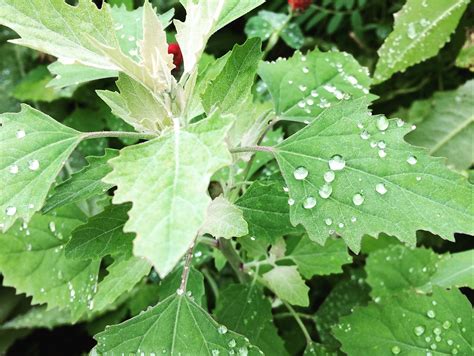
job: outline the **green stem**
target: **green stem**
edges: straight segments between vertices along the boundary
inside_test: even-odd
[[[290,317],[294,317],[295,316],[291,313],[289,312],[285,312],[283,313],[279,313],[274,315],[274,318],[277,319],[281,319]],[[313,320],[313,316],[309,314],[301,313],[297,312],[296,314],[302,319]]]
[[[200,236],[198,239],[198,243],[202,243],[211,247],[216,248],[218,247],[218,242],[216,239],[209,237],[204,236]]]
[[[217,300],[219,296],[219,289],[217,284],[215,280],[208,269],[207,268],[203,268],[201,271],[201,272],[204,276],[209,284],[211,290],[214,295],[215,299]]]
[[[265,152],[274,153],[275,151],[274,147],[268,146],[248,146],[246,147],[239,147],[230,149],[230,152],[233,153],[254,152]]]
[[[181,282],[179,290],[181,293],[185,293],[186,291],[190,268],[191,268],[191,263],[193,258],[193,254],[195,243],[195,239],[192,244],[188,250],[186,254],[185,261],[181,278]]]
[[[223,238],[219,238],[219,246],[221,251],[226,258],[232,268],[236,274],[240,282],[243,283],[248,280],[248,275],[244,273],[243,268],[242,270],[243,263],[240,257],[234,248],[230,240]]]
[[[308,345],[312,343],[312,340],[310,335],[299,314],[295,311],[291,305],[286,302],[282,300],[283,303],[297,322],[305,338]]]
[[[84,140],[99,138],[107,137],[124,138],[131,138],[148,139],[152,139],[158,137],[156,134],[149,134],[133,132],[119,131],[99,131],[97,132],[85,132],[81,135]]]

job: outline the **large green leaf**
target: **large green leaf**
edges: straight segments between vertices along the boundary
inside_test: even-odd
[[[233,284],[226,287],[219,295],[214,313],[216,320],[225,325],[232,330],[248,337],[251,343],[257,346],[267,355],[287,355],[282,339],[278,335],[277,330],[272,322],[273,318],[271,310],[271,305],[268,299],[264,296],[262,291],[256,284],[248,285]]]
[[[238,354],[259,355],[259,350],[254,346],[250,345],[243,336],[228,330],[225,326],[220,326],[212,319],[208,313],[187,296],[174,294],[147,311],[121,324],[110,327],[105,331],[95,336],[98,342],[97,349],[98,354],[159,354],[207,356],[213,356],[231,351]]]
[[[474,79],[467,82],[456,90],[447,92],[436,92],[433,97],[424,102],[427,108],[422,117],[417,118],[423,121],[417,125],[417,130],[407,135],[407,141],[415,145],[428,148],[431,155],[448,158],[448,163],[453,165],[458,169],[467,169],[474,163],[474,152],[472,142],[472,138],[474,135],[474,114],[472,109],[474,106]],[[415,106],[411,107],[410,111],[415,111]]]
[[[113,47],[119,47],[113,28],[113,22],[108,6],[104,6],[99,10],[91,0],[82,1],[76,6],[72,6],[61,0],[50,0],[46,2],[41,0],[0,0],[0,23],[16,31],[22,37],[12,42],[22,45],[56,56],[62,61],[68,63],[76,61],[83,64],[94,67],[113,70],[118,69],[110,60],[96,49],[90,39],[92,37],[98,39],[101,43]]]
[[[415,244],[416,230],[427,230],[439,235],[445,239],[452,240],[455,232],[473,232],[472,187],[464,177],[444,167],[441,160],[427,155],[425,150],[406,144],[402,137],[411,130],[400,120],[388,120],[382,116],[372,116],[367,110],[366,99],[359,99],[326,110],[312,123],[275,147],[274,152],[288,186],[291,201],[290,212],[292,224],[303,224],[311,239],[322,243],[333,233],[341,235],[352,250],[358,252],[363,234],[375,236],[382,232],[392,235],[409,244]]]
[[[41,209],[50,188],[68,157],[81,140],[81,133],[62,125],[50,117],[24,104],[20,113],[0,115],[0,224],[1,230],[5,231],[18,219],[28,222],[36,211]]]
[[[29,224],[21,224],[17,222],[6,234],[0,234],[0,271],[4,277],[4,284],[15,287],[18,293],[25,293],[32,296],[34,304],[48,303],[48,308],[64,308],[71,311],[72,318],[76,320],[90,308],[92,299],[96,289],[100,260],[70,260],[65,257],[64,248],[73,229],[84,222],[85,217],[79,209],[69,206],[48,215],[35,215]]]
[[[128,147],[121,151],[120,156],[110,161],[113,171],[103,180],[118,186],[114,199],[115,204],[131,201],[133,206],[129,213],[130,218],[123,230],[127,232],[135,232],[137,236],[134,242],[134,255],[146,257],[163,277],[169,273],[190,246],[205,218],[206,210],[211,200],[207,192],[210,178],[214,172],[231,161],[231,157],[224,143],[224,139],[228,126],[219,114],[213,116],[191,127],[192,132],[178,128],[146,143]]]
[[[390,78],[394,73],[402,71],[411,66],[436,55],[441,47],[448,41],[451,34],[455,29],[470,0],[455,0],[433,1],[408,0],[400,12],[395,15],[395,23],[393,32],[389,35],[378,52],[379,58],[374,76],[376,84],[382,82]]]
[[[297,51],[290,59],[279,59],[274,62],[262,62],[258,72],[267,85],[274,101],[277,115],[282,119],[309,123],[315,119],[324,109],[349,99],[368,96],[371,81],[366,68],[361,67],[354,58],[346,53],[335,51],[323,53],[317,49],[304,55]]]
[[[341,323],[333,329],[336,337],[342,344],[342,351],[355,356],[372,354],[392,356],[400,354],[415,355],[469,355],[473,354],[472,336],[472,321],[473,315],[471,305],[464,295],[457,290],[448,291],[436,288],[430,296],[411,294],[406,294],[388,299],[379,304],[373,302],[366,307],[360,307],[355,309],[354,313],[341,319]]]
[[[298,272],[296,266],[277,266],[263,275],[263,280],[267,283],[269,288],[281,299],[295,305],[308,306],[309,302],[308,294],[309,288],[308,288]]]
[[[44,214],[56,208],[67,204],[79,202],[93,197],[102,194],[113,186],[105,183],[100,180],[111,171],[111,167],[107,164],[108,160],[118,155],[118,150],[106,149],[105,154],[99,157],[92,156],[86,158],[89,164],[80,171],[74,174],[66,181],[55,187],[42,210]]]
[[[205,294],[204,277],[198,270],[193,267],[190,267],[186,287],[188,297],[193,298],[197,305],[202,305],[205,300]],[[160,282],[157,295],[161,301],[167,298],[172,295],[175,295],[177,290],[180,288],[182,281],[182,276],[184,267],[177,268],[164,279]]]

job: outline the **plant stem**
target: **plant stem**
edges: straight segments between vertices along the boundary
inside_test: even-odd
[[[215,299],[217,300],[219,296],[219,289],[217,284],[215,280],[208,269],[207,268],[203,268],[201,271],[201,272],[204,276],[209,284],[211,290],[214,295]]]
[[[135,132],[117,131],[100,131],[96,132],[86,132],[82,133],[82,138],[85,140],[105,137],[128,138],[151,139],[158,137],[157,135],[153,134],[148,134]]]
[[[312,343],[312,340],[310,335],[304,324],[301,319],[300,315],[295,311],[291,305],[286,302],[282,300],[283,303],[288,310],[295,319],[301,329],[302,333],[303,333],[305,338],[308,345]]]
[[[246,147],[239,147],[230,149],[230,152],[233,153],[252,152],[265,152],[274,153],[275,149],[273,147],[269,146],[248,146]]]
[[[186,292],[187,283],[192,260],[193,256],[193,252],[195,244],[195,239],[192,244],[188,250],[186,254],[185,261],[181,278],[181,283],[179,289],[180,293],[178,294],[182,294]]]
[[[244,273],[242,269],[243,263],[240,257],[234,248],[230,240],[223,238],[219,238],[219,246],[221,251],[226,258],[232,268],[236,274],[240,282],[243,283],[248,280],[248,275]]]
[[[274,318],[279,319],[291,317],[295,317],[294,316],[291,312],[287,312],[285,313],[279,313],[274,315]],[[297,312],[296,314],[302,319],[313,320],[313,316],[308,314],[302,313]]]
[[[209,246],[214,248],[218,248],[218,242],[216,239],[204,236],[200,236],[198,239],[198,242]]]

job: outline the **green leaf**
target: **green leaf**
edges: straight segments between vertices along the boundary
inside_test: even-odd
[[[20,113],[0,114],[0,215],[0,228],[5,231],[18,219],[28,222],[36,211],[40,210],[45,200],[50,187],[54,182],[64,163],[68,157],[81,140],[81,133],[60,124],[50,117],[24,104]]]
[[[428,148],[431,155],[448,158],[448,163],[460,170],[469,168],[474,161],[474,151],[472,148],[472,138],[474,134],[474,114],[471,109],[474,105],[474,98],[472,94],[474,90],[474,80],[470,80],[456,90],[447,92],[436,92],[433,97],[423,102],[427,104],[427,109],[422,117],[417,117],[422,121],[417,125],[417,129],[408,135],[406,139],[411,144]],[[416,104],[413,104],[408,115],[410,115]]]
[[[304,35],[300,27],[297,23],[290,23],[285,27],[281,33],[281,37],[286,44],[290,47],[296,49],[300,49],[304,44]]]
[[[474,70],[474,39],[471,33],[470,37],[467,38],[466,42],[463,47],[460,51],[456,59],[455,63],[457,67],[469,69],[472,73]]]
[[[24,293],[33,297],[33,304],[48,303],[48,308],[67,308],[71,313],[71,317],[75,320],[79,319],[89,308],[96,287],[100,260],[70,260],[65,257],[64,248],[73,229],[84,222],[85,217],[81,211],[72,205],[49,215],[35,215],[29,224],[16,223],[6,234],[0,234],[0,271],[4,277],[4,284],[15,287],[18,293]]]
[[[370,116],[365,99],[360,99],[327,109],[313,122],[275,147],[274,152],[283,175],[288,185],[291,202],[290,215],[293,225],[303,224],[312,240],[322,243],[331,235],[335,233],[342,236],[350,248],[357,253],[360,249],[360,242],[364,234],[375,236],[382,232],[395,236],[401,241],[414,245],[416,230],[426,230],[439,235],[445,239],[452,240],[455,232],[472,232],[473,207],[470,198],[473,188],[464,177],[445,168],[441,160],[428,156],[424,150],[404,143],[403,137],[410,129],[399,120],[388,120],[382,116]]]
[[[308,288],[298,272],[296,266],[277,266],[262,276],[265,282],[268,283],[269,288],[281,299],[288,302],[293,305],[308,306],[309,304],[308,294],[309,288]]]
[[[375,83],[379,83],[388,79],[394,74],[436,55],[441,47],[448,41],[451,34],[455,29],[469,2],[468,0],[449,0],[437,2],[433,2],[414,0],[408,0],[402,9],[395,16],[395,23],[393,32],[389,35],[378,52],[379,58],[374,75]]]
[[[337,353],[328,351],[326,347],[323,345],[317,343],[311,342],[313,343],[308,344],[303,355],[304,356],[337,356]]]
[[[351,263],[352,259],[349,255],[345,243],[340,239],[329,239],[324,246],[322,246],[312,241],[305,235],[299,239],[293,250],[288,255],[283,258],[286,259],[292,260],[298,267],[299,272],[303,275],[304,278],[309,279],[315,275],[325,275],[333,273],[342,273],[342,265],[345,264]]]
[[[40,0],[0,0],[0,24],[11,28],[20,35],[21,39],[13,40],[14,43],[29,47],[52,55],[64,62],[70,63],[76,61],[85,65],[103,69],[116,70],[117,68],[110,60],[99,52],[90,40],[91,37],[100,39],[103,44],[113,47],[118,47],[118,43],[113,30],[113,21],[108,6],[103,6],[99,10],[92,1],[82,1],[76,6],[70,6],[62,0],[51,0],[47,2]]]
[[[137,284],[150,272],[151,266],[149,262],[141,258],[130,256],[132,257],[118,258],[107,268],[108,273],[98,286],[97,293],[89,306],[91,310],[100,311],[109,307],[121,296],[125,293],[131,291],[133,287]]]
[[[258,37],[263,41],[268,40],[273,33],[282,29],[286,22],[288,18],[286,15],[269,11],[263,10],[258,12],[258,15],[250,18],[247,22],[245,28],[245,32],[248,37]]]
[[[322,53],[317,49],[304,55],[297,51],[290,59],[280,59],[275,62],[264,62],[260,64],[258,73],[267,85],[275,104],[276,113],[281,119],[298,121],[308,123],[314,119],[327,108],[342,101],[352,98],[366,97],[369,93],[368,88],[371,82],[366,69],[360,66],[354,58],[346,53],[334,51]]]
[[[130,219],[124,227],[124,232],[135,232],[137,236],[134,242],[134,254],[149,259],[162,277],[169,273],[190,246],[205,218],[207,207],[211,201],[207,191],[211,176],[215,171],[231,162],[231,157],[223,141],[228,127],[217,113],[209,118],[191,127],[192,133],[178,128],[146,143],[128,147],[121,151],[120,156],[109,161],[114,170],[103,180],[107,183],[118,185],[113,202],[117,205],[131,200],[133,206],[129,213]]]
[[[105,78],[118,77],[118,71],[90,67],[80,64],[70,64],[66,65],[57,61],[48,66],[48,70],[53,74],[54,78],[47,83],[46,87],[51,87],[56,89],[79,85],[87,82]]]
[[[242,211],[236,206],[220,195],[210,203],[207,212],[206,220],[200,230],[202,234],[208,233],[216,238],[224,237],[229,239],[233,237],[237,237],[245,235],[248,233],[248,226],[246,221],[244,220]]]
[[[120,253],[128,255],[132,253],[132,242],[134,238],[134,234],[123,232],[123,227],[128,219],[127,213],[130,209],[130,204],[114,205],[106,207],[103,212],[89,219],[87,223],[78,227],[72,232],[72,236],[65,248],[65,253],[67,258],[76,259],[97,259],[109,255]]]
[[[331,18],[329,22],[326,30],[329,35],[330,35],[336,32],[338,29],[344,16],[344,14],[342,13],[335,13]]]
[[[261,50],[261,40],[254,38],[248,40],[241,46],[235,45],[223,69],[207,88],[202,97],[205,110],[209,112],[214,108],[220,108],[222,113],[230,113],[235,111],[233,106],[240,105],[249,96],[251,91],[259,61],[261,60],[263,54]]]
[[[133,10],[134,6],[134,4],[133,0],[108,0],[108,2],[110,5],[114,5],[121,8],[122,5],[124,5],[124,8],[129,11]]]
[[[74,174],[66,181],[55,187],[50,197],[48,198],[42,211],[46,213],[56,208],[67,204],[80,202],[101,194],[110,189],[113,185],[102,182],[102,178],[106,176],[112,169],[107,163],[111,158],[118,156],[118,150],[106,149],[105,154],[99,157],[87,157],[88,165],[78,172]]]
[[[341,319],[341,323],[333,329],[335,335],[341,342],[343,351],[355,356],[371,354],[391,356],[395,354],[427,355],[432,354],[451,354],[467,355],[472,354],[472,310],[471,305],[464,295],[457,290],[448,291],[436,288],[431,296],[412,294],[406,294],[390,298],[379,304],[373,302],[366,307],[356,308],[354,313]]]
[[[187,296],[174,294],[147,311],[118,325],[112,326],[105,331],[95,336],[98,342],[97,349],[99,354],[141,353],[148,354],[154,353],[158,354],[165,353],[175,355],[181,354],[198,356],[203,355],[210,356],[214,354],[227,352],[232,349],[237,353],[239,349],[249,355],[259,355],[259,351],[256,347],[251,345],[240,335],[228,330],[224,327],[217,324],[208,313]]]
[[[236,332],[248,337],[251,343],[257,346],[267,355],[287,355],[282,339],[278,335],[278,333],[272,321],[273,319],[271,305],[269,301],[264,295],[261,289],[255,284],[249,285],[233,284],[226,287],[219,295],[214,313],[216,320]]]
[[[71,318],[71,313],[64,309],[48,309],[45,305],[30,308],[26,313],[21,314],[2,324],[1,329],[12,329],[43,328],[52,329],[58,326],[69,324],[71,324],[75,321]]]
[[[190,267],[189,273],[186,287],[188,295],[188,297],[192,298],[199,306],[204,304],[205,295],[204,278],[202,274],[197,270],[193,267]],[[183,267],[177,268],[164,279],[160,283],[158,291],[159,300],[163,300],[173,295],[176,295],[177,290],[179,289],[182,281],[181,279],[183,271]]]

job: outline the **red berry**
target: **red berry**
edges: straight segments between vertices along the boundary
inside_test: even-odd
[[[288,3],[293,11],[304,11],[309,8],[309,7],[312,3],[312,0],[288,0]]]
[[[177,70],[180,67],[183,61],[183,58],[181,50],[178,43],[172,43],[168,45],[168,52],[169,54],[173,54],[173,62]]]

